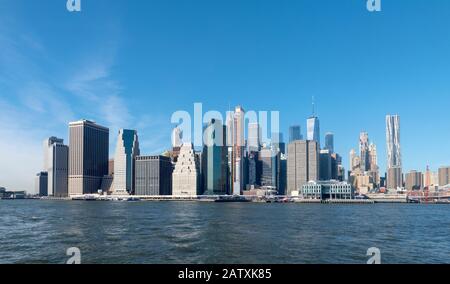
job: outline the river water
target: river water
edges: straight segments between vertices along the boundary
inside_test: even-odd
[[[323,263],[366,263],[369,258],[366,254],[369,248],[375,247],[380,250],[382,263],[450,263],[450,205],[388,204],[356,205],[284,204],[185,202],[101,202],[22,200],[0,200],[0,263],[64,263],[70,258],[65,254],[68,248],[75,247],[80,249],[82,263],[135,263],[244,264]]]

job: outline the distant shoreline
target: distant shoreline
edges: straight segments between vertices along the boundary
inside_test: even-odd
[[[185,198],[177,197],[168,197],[170,196],[162,197],[135,197],[131,196],[125,197],[114,199],[109,196],[106,198],[75,198],[57,198],[53,197],[47,198],[0,199],[1,200],[12,200],[16,201],[23,200],[48,201],[64,201],[115,202],[198,202],[221,203],[270,203],[293,204],[312,204],[337,205],[341,204],[358,205],[385,204],[416,204],[427,205],[431,204],[440,205],[450,205],[450,201],[411,202],[406,199],[393,200],[387,199],[329,199],[325,200],[301,199],[285,201],[279,200],[269,200],[252,197],[241,196],[237,199],[231,199],[219,200],[216,198],[209,198],[189,197]]]

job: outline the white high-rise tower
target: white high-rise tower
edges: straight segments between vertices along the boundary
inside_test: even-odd
[[[175,168],[172,175],[172,194],[175,196],[197,196],[199,189],[199,162],[194,150],[192,143],[184,143],[181,148]]]
[[[133,130],[121,129],[119,132],[116,148],[115,158],[114,159],[114,194],[119,195],[133,194],[134,188],[134,175],[135,157],[140,155],[139,143],[138,138],[137,131]]]

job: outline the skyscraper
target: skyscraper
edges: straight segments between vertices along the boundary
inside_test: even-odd
[[[301,140],[299,141],[294,141],[288,145],[287,177],[287,195],[291,195],[295,191],[299,191],[303,185],[310,181],[315,181],[319,180],[319,144],[315,141],[307,141]]]
[[[320,147],[320,123],[318,117],[314,116],[311,117],[307,119],[307,140],[310,141],[315,141],[318,143],[319,149]]]
[[[329,149],[325,150],[320,150],[320,165],[319,167],[320,171],[319,177],[320,175],[320,180],[324,181],[328,181],[332,179],[333,170],[332,167],[333,165],[332,160],[332,155]]]
[[[329,150],[331,155],[333,152],[334,154],[334,134],[330,132],[329,132],[325,134],[325,150]]]
[[[204,136],[205,138],[205,143],[202,155],[203,160],[202,169],[202,173],[204,181],[204,194],[213,195],[225,195],[228,191],[228,168],[227,155],[228,153],[226,145],[226,128],[222,123],[222,121],[216,119],[212,119],[208,124],[205,130]]]
[[[261,164],[261,186],[273,187],[279,192],[279,182],[280,174],[279,176],[280,166],[280,159],[281,153],[277,150],[273,148],[265,148],[260,151],[259,156],[259,160]]]
[[[199,159],[195,152],[192,143],[184,143],[181,148],[179,157],[174,169],[172,176],[172,195],[177,196],[194,196],[200,194],[199,189],[200,191]]]
[[[100,189],[103,176],[108,175],[109,137],[109,129],[99,125],[94,122],[86,120],[69,123],[69,195],[77,195],[95,193]]]
[[[316,141],[319,149],[321,148],[320,137],[320,122],[317,116],[316,117],[315,107],[314,96],[312,99],[312,115],[311,117],[307,119],[307,140],[310,141]]]
[[[420,172],[414,170],[406,174],[406,179],[405,177],[406,183],[405,189],[410,191],[415,190],[419,190],[423,188],[423,174]]]
[[[261,131],[260,127],[258,123],[249,123],[248,126],[248,150],[249,152],[254,151],[258,151],[260,150],[261,140]]]
[[[439,168],[438,172],[439,184],[441,186],[445,186],[450,184],[450,166],[448,167],[443,167]]]
[[[41,172],[37,174],[35,178],[35,190],[39,195],[41,197],[48,196],[48,173],[46,172]]]
[[[370,162],[369,143],[369,137],[367,132],[361,132],[360,135],[359,143],[360,159],[360,167],[363,172],[370,170]]]
[[[376,145],[372,143],[369,146],[369,158],[371,171],[377,171],[379,170],[378,166],[377,149]]]
[[[182,143],[182,132],[180,128],[178,127],[177,127],[173,129],[172,134],[172,147],[174,148],[179,147],[177,148],[181,147]]]
[[[302,140],[303,138],[301,134],[301,126],[297,125],[293,126],[292,125],[289,129],[289,143],[293,143],[291,142],[298,140]]]
[[[244,189],[244,165],[245,143],[244,133],[245,121],[245,111],[241,106],[237,106],[233,115],[233,128],[232,137],[233,141],[232,152],[232,168],[231,172],[232,176],[232,195],[241,195]]]
[[[160,156],[138,156],[135,160],[135,195],[142,196],[172,195],[172,178],[173,166],[170,157]]]
[[[388,159],[387,164],[388,166],[387,175],[388,173],[387,180],[388,189],[396,189],[403,186],[402,169],[401,149],[400,144],[400,117],[397,115],[386,115],[386,131],[387,153],[387,157]]]
[[[139,143],[138,138],[137,131],[125,129],[119,130],[114,161],[114,194],[122,195],[123,194],[133,194],[134,188],[135,158],[140,155]]]
[[[48,195],[58,197],[68,197],[68,161],[69,149],[67,145],[64,145],[64,140],[54,137],[50,137],[44,141],[44,169],[48,174]]]

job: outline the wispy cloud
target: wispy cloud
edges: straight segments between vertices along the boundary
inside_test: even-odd
[[[119,52],[120,36],[114,33],[110,38],[91,43],[89,50],[75,51],[63,64],[58,61],[49,50],[46,42],[36,34],[22,32],[20,25],[15,25],[15,21],[11,19],[5,24],[6,19],[0,16],[0,171],[0,186],[5,186],[11,189],[22,189],[34,192],[34,175],[42,169],[42,141],[47,137],[53,135],[67,139],[67,125],[70,121],[83,118],[92,119],[110,128],[110,154],[114,153],[117,133],[120,128],[130,128],[139,130],[141,149],[142,154],[151,154],[160,153],[166,149],[166,145],[170,145],[170,131],[160,131],[170,126],[170,120],[150,113],[138,114],[133,112],[126,89],[114,73]]]

